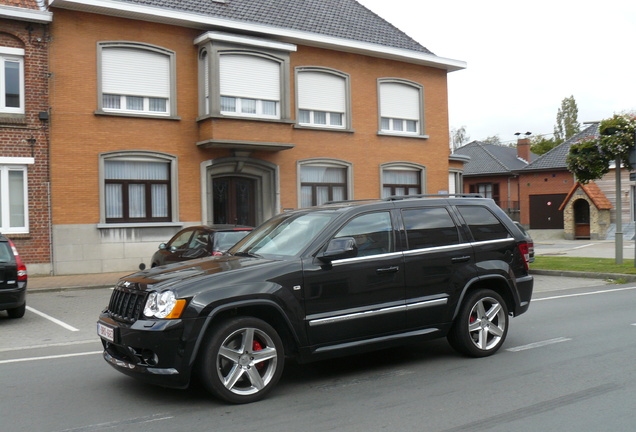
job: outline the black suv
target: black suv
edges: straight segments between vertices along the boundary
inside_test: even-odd
[[[492,199],[439,196],[336,203],[282,213],[262,224],[223,255],[154,268],[122,278],[115,287],[108,308],[101,313],[96,329],[103,342],[105,361],[121,372],[158,385],[184,388],[193,380],[199,381],[216,396],[231,403],[247,403],[263,398],[279,381],[286,357],[305,362],[446,336],[451,345],[459,352],[476,358],[491,355],[501,347],[508,331],[509,316],[522,315],[529,307],[534,280],[528,273],[528,245],[522,233]]]
[[[10,318],[20,318],[24,316],[26,307],[27,270],[18,253],[12,241],[0,233],[0,310],[6,310]]]

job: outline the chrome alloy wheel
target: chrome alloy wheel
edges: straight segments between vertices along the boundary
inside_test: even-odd
[[[218,351],[216,362],[216,367],[219,379],[225,388],[234,394],[243,396],[256,394],[267,386],[272,380],[276,373],[279,360],[279,356],[274,342],[270,336],[260,329],[248,327],[237,329],[224,339]]]
[[[505,334],[507,320],[506,317],[506,312],[500,303],[495,299],[491,297],[484,297],[475,303],[470,312],[468,323],[468,332],[473,343],[479,350],[489,350],[497,346]]]

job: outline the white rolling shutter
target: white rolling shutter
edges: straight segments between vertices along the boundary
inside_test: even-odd
[[[346,96],[345,79],[330,73],[312,72],[300,72],[298,75],[298,101],[300,109],[314,110],[344,113],[346,112]]]
[[[403,119],[420,120],[420,92],[417,88],[407,85],[396,83],[381,83],[380,88],[381,117]]]
[[[280,63],[257,56],[247,55],[225,54],[220,56],[220,89],[221,95],[226,96],[255,99],[274,101],[280,101]]]
[[[170,61],[169,56],[152,51],[130,48],[102,48],[102,93],[163,98],[170,98]]]

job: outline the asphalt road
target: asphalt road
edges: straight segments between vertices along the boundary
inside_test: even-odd
[[[636,415],[633,408],[636,389],[636,285],[606,285],[597,280],[567,281],[560,278],[538,277],[535,297],[528,313],[512,320],[506,344],[498,354],[485,360],[460,357],[443,340],[307,365],[288,364],[280,384],[267,400],[241,407],[222,404],[199,389],[173,390],[144,385],[113,370],[101,359],[100,346],[95,335],[95,319],[111,293],[105,289],[33,294],[29,298],[29,309],[23,320],[11,320],[0,311],[0,430],[8,432],[160,431],[425,431],[445,432],[456,431],[633,431]]]

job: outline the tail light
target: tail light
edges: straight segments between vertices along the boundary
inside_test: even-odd
[[[527,271],[529,270],[530,252],[530,247],[528,243],[522,243],[518,245],[518,248],[520,252],[523,259],[525,270]]]
[[[16,260],[17,270],[17,280],[20,281],[26,281],[27,279],[27,270],[26,266],[22,261],[20,256],[14,244],[11,240],[8,240]]]

